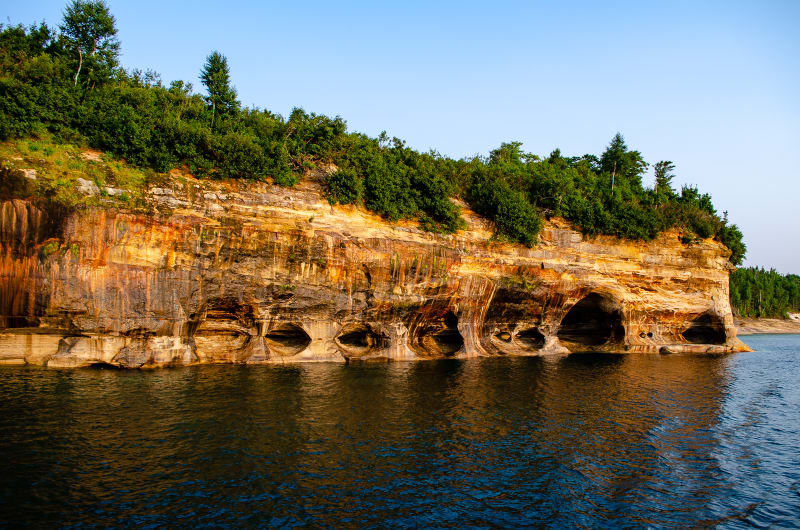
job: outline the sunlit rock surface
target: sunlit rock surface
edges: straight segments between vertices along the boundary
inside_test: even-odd
[[[360,209],[329,205],[322,197],[319,181],[311,177],[292,190],[260,183],[203,181],[176,175],[170,181],[149,190],[150,215],[96,207],[64,212],[16,199],[0,204],[0,362],[72,367],[102,364],[133,368],[202,363],[251,363],[557,354],[584,351],[650,353],[746,351],[735,335],[728,294],[728,250],[709,239],[690,246],[682,244],[678,232],[668,232],[650,243],[606,237],[586,238],[560,220],[547,222],[535,249],[492,241],[490,225],[465,209],[469,229],[447,237],[423,232],[411,224],[390,225]]]

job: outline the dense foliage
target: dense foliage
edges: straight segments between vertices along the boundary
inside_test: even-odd
[[[784,318],[787,312],[800,312],[800,276],[793,274],[781,275],[773,269],[767,271],[762,268],[754,267],[736,269],[730,276],[730,297],[735,314],[745,317]]]
[[[195,94],[191,85],[178,80],[165,86],[155,72],[125,71],[118,66],[119,45],[113,18],[102,1],[72,0],[58,33],[45,25],[0,27],[0,139],[49,135],[59,141],[91,144],[139,166],[164,171],[183,164],[199,177],[270,179],[282,186],[292,186],[304,172],[316,166],[339,168],[327,177],[328,199],[333,203],[360,204],[390,220],[417,219],[427,230],[452,232],[464,226],[456,198],[494,221],[498,238],[534,245],[544,216],[563,216],[589,235],[611,234],[626,238],[650,239],[671,226],[683,229],[686,243],[712,236],[731,248],[731,262],[740,263],[745,251],[740,230],[715,212],[709,196],[692,187],[673,190],[674,164],[666,160],[655,164],[655,186],[646,189],[641,182],[648,166],[638,151],[630,150],[619,133],[600,156],[564,157],[557,149],[546,159],[522,151],[520,142],[505,143],[488,156],[456,161],[433,152],[419,153],[397,138],[389,139],[384,132],[377,138],[347,132],[345,121],[294,109],[287,119],[267,110],[241,107],[231,82],[228,61],[219,51],[210,53],[200,71],[207,95]]]

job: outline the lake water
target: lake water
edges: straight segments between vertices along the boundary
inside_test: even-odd
[[[651,526],[798,527],[800,518],[800,335],[744,337],[758,352],[724,356],[576,355],[560,358],[503,358],[380,364],[261,366],[204,366],[153,371],[53,370],[19,367],[0,367],[0,525],[175,526],[293,526],[345,527],[512,526]]]

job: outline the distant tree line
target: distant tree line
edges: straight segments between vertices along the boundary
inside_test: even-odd
[[[740,316],[745,317],[784,318],[788,312],[800,312],[800,276],[793,274],[781,275],[773,269],[767,270],[757,267],[737,268],[730,276],[730,299],[735,313]]]
[[[199,73],[207,95],[195,94],[192,85],[179,80],[165,86],[156,72],[125,71],[118,65],[119,43],[114,19],[104,1],[74,0],[66,7],[63,22],[56,31],[43,23],[35,26],[0,26],[0,139],[49,135],[62,142],[85,143],[126,159],[130,163],[162,172],[183,165],[200,178],[242,178],[271,181],[290,187],[308,170],[321,165],[339,168],[327,177],[327,195],[330,203],[359,204],[389,220],[416,219],[427,230],[450,233],[465,226],[455,198],[464,200],[471,208],[494,221],[497,238],[534,245],[542,225],[542,217],[561,216],[589,235],[604,234],[647,240],[672,227],[683,229],[685,243],[712,236],[729,247],[733,264],[740,263],[746,251],[740,230],[715,211],[710,196],[686,185],[679,192],[672,188],[675,166],[670,160],[655,163],[653,188],[645,187],[641,181],[649,166],[638,151],[630,149],[618,133],[600,156],[564,157],[557,148],[546,159],[523,151],[519,142],[504,143],[487,156],[455,160],[434,152],[420,153],[384,133],[375,138],[347,131],[345,120],[294,109],[287,118],[259,108],[243,108],[232,85],[227,57],[212,51]]]

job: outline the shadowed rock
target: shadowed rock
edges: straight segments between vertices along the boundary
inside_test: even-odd
[[[518,333],[516,336],[517,341],[523,346],[533,350],[542,348],[545,343],[545,337],[537,328],[531,328]]]
[[[417,346],[417,352],[423,355],[436,357],[443,356],[447,357],[452,356],[464,347],[464,340],[458,329],[458,319],[452,311],[448,311],[447,313],[435,320],[424,321],[417,327],[414,339],[411,343]]]
[[[278,355],[283,356],[290,356],[298,354],[307,348],[311,341],[310,337],[299,325],[290,323],[284,323],[277,326],[269,331],[264,338],[267,348]]]
[[[355,358],[364,357],[381,351],[387,346],[387,338],[373,331],[369,326],[359,323],[346,325],[334,340],[347,358]]]
[[[603,345],[609,342],[622,340],[625,334],[620,312],[616,305],[609,299],[597,293],[592,293],[582,299],[569,310],[562,320],[557,335],[562,344],[572,351],[578,351]]]
[[[724,344],[726,337],[722,323],[720,318],[709,313],[705,313],[692,321],[688,329],[683,332],[683,337],[687,342],[695,344],[711,344],[715,345]]]

